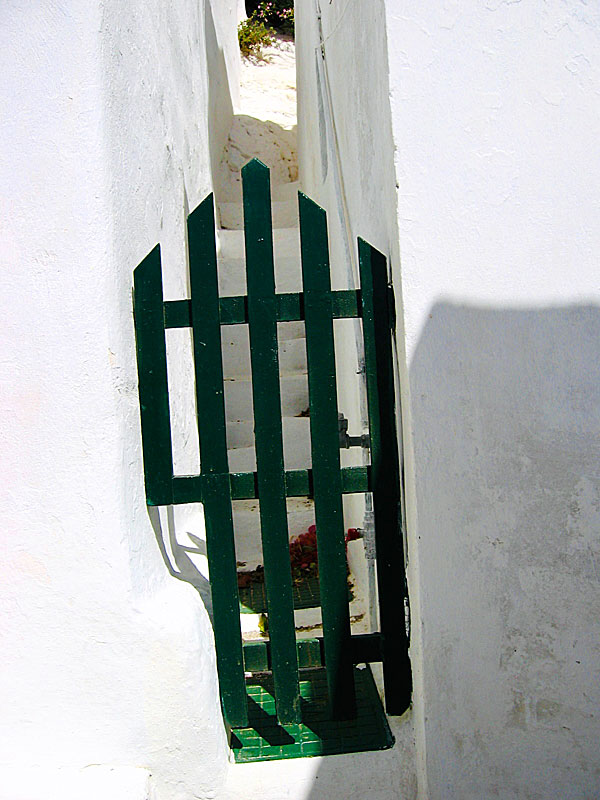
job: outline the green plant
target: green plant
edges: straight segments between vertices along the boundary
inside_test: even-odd
[[[251,56],[260,57],[263,48],[269,45],[273,40],[273,31],[263,22],[252,16],[241,22],[238,27],[238,38],[240,50],[243,56],[247,57]]]

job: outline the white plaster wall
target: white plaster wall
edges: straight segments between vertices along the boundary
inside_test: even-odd
[[[236,3],[186,0],[173,6],[158,2],[9,2],[0,10],[3,115],[1,141],[3,316],[1,401],[2,469],[1,691],[0,760],[4,788],[20,768],[26,776],[47,769],[50,788],[57,768],[76,770],[89,764],[146,768],[158,800],[213,795],[226,776],[227,746],[220,714],[211,626],[198,592],[167,573],[145,505],[131,301],[132,270],[158,240],[164,247],[167,296],[178,296],[185,289],[183,232],[185,214],[212,188],[211,164],[217,163],[232,111],[227,85],[237,86]],[[175,399],[174,414],[179,431],[183,430],[181,404]],[[39,796],[32,787],[29,797],[50,797],[39,777]],[[140,797],[148,795],[147,781],[134,782]],[[218,113],[218,124],[209,131],[209,115]]]
[[[397,180],[406,344],[405,407],[411,586],[417,638],[422,637],[422,677],[417,686],[420,722],[419,751],[424,760],[421,795],[435,800],[493,797],[541,800],[551,797],[586,799],[600,795],[600,647],[598,434],[600,429],[598,228],[600,48],[600,17],[597,6],[579,2],[517,3],[413,3],[391,0],[386,3]]]
[[[350,3],[304,0],[296,4],[296,39],[298,98],[298,140],[300,183],[303,190],[327,210],[333,288],[355,287],[359,285],[357,270],[357,237],[361,236],[383,252],[395,272],[399,264],[396,201],[384,4],[378,0],[354,0]],[[381,797],[412,797],[416,771],[413,720],[410,711],[401,718],[389,718],[397,742],[388,760],[380,764],[372,754],[358,768],[376,786],[380,775],[385,783]],[[357,353],[354,330],[345,322],[345,330],[336,325],[338,404],[350,419],[350,433],[360,433],[365,411],[357,374]],[[353,505],[346,508],[347,516],[360,525],[363,521],[361,500],[355,496]],[[320,12],[325,59],[321,58],[318,18]],[[396,296],[400,297],[400,280],[395,279]],[[349,770],[348,782],[352,787],[353,776]],[[404,623],[399,606],[399,625]]]
[[[415,688],[413,705],[419,797],[431,800],[500,798],[592,798],[600,794],[599,653],[598,433],[600,428],[598,228],[599,18],[597,7],[578,2],[520,3],[385,3],[386,39],[383,35],[382,3],[322,3],[324,35],[352,235],[362,235],[390,255],[397,301],[408,522],[408,567],[413,624],[411,650]],[[299,47],[299,148],[302,185],[329,209],[334,206],[335,192],[324,175],[316,89],[313,39]],[[297,16],[311,13],[309,2],[298,5]],[[386,130],[390,104],[393,141]],[[391,179],[399,185],[397,205]]]

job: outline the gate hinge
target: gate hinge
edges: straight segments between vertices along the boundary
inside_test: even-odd
[[[338,415],[338,423],[339,445],[340,449],[348,449],[352,447],[370,447],[370,437],[368,433],[363,434],[359,436],[350,436],[348,433],[348,426],[349,422],[341,411]]]

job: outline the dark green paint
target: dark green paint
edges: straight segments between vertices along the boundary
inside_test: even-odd
[[[192,323],[197,415],[200,443],[202,482],[202,496],[205,512],[207,553],[210,573],[218,672],[224,715],[232,727],[244,727],[247,723],[247,704],[243,661],[230,481],[228,465],[221,344],[213,198],[211,194],[188,218],[188,233]]]
[[[333,721],[327,715],[327,687],[323,668],[302,670],[300,685],[301,689],[302,723],[294,725],[280,725],[275,715],[273,681],[270,675],[255,675],[248,679],[248,693],[250,709],[248,728],[236,730],[232,737],[231,745],[236,762],[242,763],[247,762],[372,751],[390,748],[394,741],[382,707],[370,669],[355,670],[357,705],[357,716],[351,720]]]
[[[275,285],[274,273],[269,170],[256,158],[242,169],[248,310],[258,486],[265,578],[277,713],[280,723],[295,723],[300,721],[300,703],[293,609],[292,582],[290,565],[282,434]]]
[[[191,318],[191,301],[186,299],[173,301],[164,301],[164,325],[165,329],[191,327],[192,323]]]
[[[173,504],[202,502],[202,476],[178,476],[173,479]],[[370,491],[370,468],[363,466],[341,468],[342,494],[360,493]],[[285,472],[286,497],[313,497],[313,487],[312,470],[294,470]],[[256,472],[251,473],[232,473],[230,477],[231,481],[231,496],[233,500],[241,500],[254,499],[258,498],[258,477]]]
[[[373,663],[382,661],[382,636],[378,633],[351,635],[349,644],[351,661],[354,665],[362,663]],[[296,641],[298,663],[300,669],[325,666],[325,654],[324,641],[322,637],[315,637],[310,639],[300,639]],[[246,672],[258,672],[271,670],[270,649],[270,642],[246,642],[243,647]]]
[[[345,533],[340,472],[338,418],[333,323],[326,215],[324,211],[300,192],[299,207],[309,393],[312,466],[322,611],[328,689],[333,719],[350,719],[356,714],[352,664],[349,650],[350,626],[347,584],[347,567],[344,537]]]
[[[188,503],[203,502],[203,494],[202,489],[203,483],[203,479],[201,475],[195,476],[176,476],[173,481],[173,504],[183,504]]]
[[[173,464],[167,375],[166,348],[163,318],[163,298],[160,248],[158,244],[134,270],[134,312],[142,437],[146,493],[148,505],[167,505],[172,502],[173,482]]]
[[[403,549],[398,520],[400,477],[395,422],[391,338],[393,307],[384,256],[359,239],[361,290],[330,291],[325,213],[304,196],[300,197],[304,292],[275,295],[268,169],[255,160],[243,172],[248,296],[218,298],[213,202],[210,196],[188,219],[192,299],[163,302],[160,253],[158,245],[134,271],[134,308],[147,505],[204,502],[205,508],[219,675],[224,712],[231,726],[238,727],[243,745],[237,760],[354,751],[339,741],[329,750],[300,723],[299,669],[326,663],[329,684],[328,693],[338,716],[352,711],[352,663],[383,660],[387,712],[401,714],[410,703],[411,679],[406,633],[398,612],[405,587]],[[367,638],[349,636],[345,565],[343,556],[343,600],[340,547],[343,543],[343,522],[340,527],[342,493],[373,491],[374,500],[381,632]],[[332,319],[363,317],[372,466],[339,469]],[[276,322],[306,320],[313,451],[313,469],[284,472]],[[249,322],[258,472],[228,474],[220,326]],[[289,563],[286,495],[315,497],[323,601],[324,639],[295,641],[292,587]],[[193,328],[202,475],[174,477],[164,328]],[[242,649],[231,500],[259,498],[271,642]],[[254,754],[255,729],[246,728],[247,698],[243,674],[244,660],[251,669],[273,668],[279,723],[300,730],[300,737],[277,751],[267,743]],[[321,710],[324,703],[322,669],[318,679]],[[362,689],[358,687],[358,713],[361,717]]]
[[[403,598],[405,585],[403,544],[398,517],[400,498],[400,476],[395,415],[395,404],[387,265],[384,255],[359,238],[359,262],[362,296],[362,309],[368,408],[371,445],[371,480],[374,508],[381,632],[384,643],[384,656],[383,667],[386,708],[389,714],[402,714],[410,704],[412,682],[407,639],[401,605],[398,601]]]
[[[221,317],[221,325],[248,323],[247,300],[246,296],[237,296],[235,297],[225,297],[220,299]]]
[[[304,298],[302,293],[276,294],[276,316],[278,322],[293,321],[299,321],[304,319]],[[332,301],[332,318],[354,318],[360,316],[360,292],[353,290],[344,290],[331,293]],[[220,311],[221,325],[243,324],[248,322],[247,301],[246,296],[220,297]],[[191,300],[179,300],[177,301],[164,301],[164,328],[179,328],[191,326]]]

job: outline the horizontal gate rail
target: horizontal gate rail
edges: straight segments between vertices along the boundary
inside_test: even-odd
[[[203,475],[195,476],[175,476],[172,481],[171,503],[176,504],[203,502]],[[342,494],[362,493],[371,491],[370,466],[342,467],[340,471],[342,490]],[[313,472],[311,468],[304,470],[292,470],[285,472],[286,497],[313,497],[314,491]],[[231,494],[232,500],[248,500],[259,498],[257,472],[230,473]],[[159,501],[147,505],[159,505],[164,504]]]
[[[381,662],[383,658],[383,639],[380,633],[351,635],[349,642],[349,658],[352,664],[371,663]],[[272,670],[271,645],[269,641],[246,642],[243,647],[245,667],[249,673]],[[299,668],[304,669],[323,666],[326,664],[324,639],[320,637],[297,640],[296,645]]]
[[[332,319],[358,318],[362,315],[360,290],[340,290],[331,292]],[[276,318],[278,322],[301,321],[305,319],[304,308],[304,293],[299,293],[276,294]],[[249,322],[246,296],[220,297],[220,315],[221,325],[245,324]],[[164,328],[181,328],[191,326],[191,300],[164,301]]]

